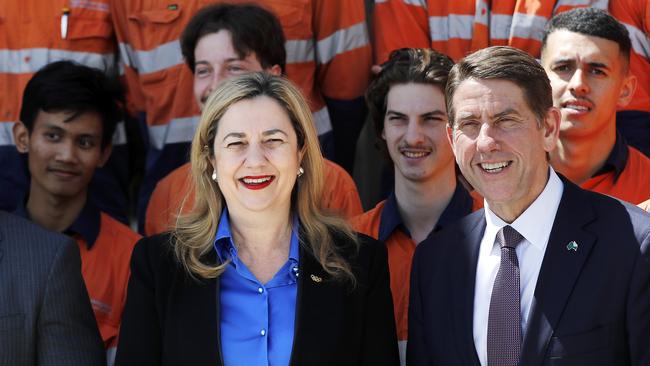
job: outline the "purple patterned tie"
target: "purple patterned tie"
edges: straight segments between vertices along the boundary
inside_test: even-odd
[[[522,341],[520,315],[520,274],[517,256],[515,248],[524,238],[514,229],[510,226],[505,226],[497,234],[496,242],[501,246],[501,261],[492,292],[489,310],[487,341],[487,356],[489,366],[518,366]]]

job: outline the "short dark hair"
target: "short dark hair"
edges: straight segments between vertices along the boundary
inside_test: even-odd
[[[507,46],[494,46],[479,50],[463,58],[451,69],[445,91],[445,96],[450,127],[454,127],[455,112],[453,108],[453,96],[456,90],[462,82],[468,79],[485,80],[504,80],[512,82],[522,90],[526,103],[537,119],[537,124],[541,127],[549,109],[553,106],[552,93],[550,82],[545,71],[537,61],[527,53],[518,49]]]
[[[547,40],[550,34],[557,30],[564,30],[589,36],[597,37],[613,41],[619,45],[619,49],[628,63],[630,58],[631,42],[628,30],[622,24],[609,14],[601,9],[593,8],[578,8],[558,14],[550,20],[545,29],[542,41],[542,53],[546,45]]]
[[[427,84],[439,87],[443,92],[447,81],[449,72],[454,64],[450,57],[432,49],[420,48],[404,48],[392,51],[388,59],[381,67],[381,71],[375,80],[370,85],[366,93],[366,100],[370,117],[373,122],[377,135],[380,139],[383,130],[387,104],[387,96],[392,86],[409,83]]]
[[[269,68],[278,64],[284,73],[286,58],[285,39],[281,24],[274,14],[259,6],[251,4],[215,4],[206,6],[197,12],[188,23],[180,38],[181,50],[186,63],[193,73],[195,69],[195,59],[194,54],[196,46],[203,36],[225,30],[231,34],[233,47],[240,58],[244,58],[251,53],[255,54],[263,68]]]
[[[29,81],[24,89],[20,114],[20,120],[31,134],[33,130],[34,123],[40,111],[48,112],[73,111],[73,117],[67,120],[73,120],[76,116],[88,112],[94,112],[98,114],[102,123],[102,150],[110,144],[118,121],[123,118],[124,95],[122,89],[116,79],[111,79],[101,70],[83,65],[70,61],[59,61],[48,64],[36,72]]]

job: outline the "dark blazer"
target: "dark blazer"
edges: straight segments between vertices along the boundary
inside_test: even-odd
[[[80,256],[76,243],[68,237],[47,231],[33,223],[13,215],[0,211],[0,365],[105,365],[106,356],[81,274]]]
[[[349,242],[337,239],[337,245],[350,261],[358,284],[353,290],[348,284],[333,280],[301,244],[294,344],[291,357],[291,365],[399,365],[399,361],[385,246],[367,237],[363,237],[359,253],[354,255]],[[174,257],[169,234],[142,239],[136,246],[132,258],[132,272],[128,288],[127,301],[122,322],[115,365],[222,365],[219,323],[219,279],[199,281],[190,279]],[[216,256],[213,250],[206,261],[216,261]]]
[[[583,190],[563,178],[564,191],[552,229],[536,286],[529,320],[524,338],[520,365],[650,365],[650,216],[636,207],[603,195]],[[473,338],[473,311],[476,268],[480,243],[485,229],[484,210],[474,213],[419,245],[415,253],[412,270],[407,365],[479,365]],[[567,246],[572,240],[579,244],[576,251],[568,250]]]

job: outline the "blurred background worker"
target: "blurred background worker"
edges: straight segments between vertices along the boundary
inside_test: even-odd
[[[469,193],[457,179],[456,166],[451,148],[447,139],[447,114],[444,96],[444,89],[449,71],[454,64],[450,58],[431,49],[401,49],[392,52],[377,78],[370,86],[366,96],[370,116],[378,139],[382,145],[384,153],[393,165],[395,179],[393,190],[387,199],[380,202],[375,208],[352,220],[354,229],[385,243],[388,250],[389,266],[401,364],[404,365],[407,338],[409,286],[412,258],[417,244],[446,225],[472,212],[474,202]]]
[[[29,192],[20,203],[15,213],[29,219],[50,230],[67,234],[76,240],[81,254],[81,270],[104,344],[110,364],[114,358],[120,324],[125,301],[131,252],[140,236],[95,206],[88,196],[88,187],[95,171],[109,159],[112,147],[111,142],[116,123],[120,118],[119,104],[120,88],[115,88],[101,71],[67,61],[61,61],[50,64],[38,71],[28,83],[25,89],[19,122],[14,126],[13,131],[17,150],[27,155],[30,178]]]
[[[194,100],[201,110],[210,95],[224,80],[237,75],[258,71],[264,71],[274,75],[279,75],[283,73],[287,56],[284,47],[285,42],[281,26],[277,18],[269,11],[257,5],[214,4],[201,9],[189,22],[181,37],[181,48],[188,68],[194,76],[193,85]],[[145,221],[145,233],[151,235],[171,229],[180,210],[187,213],[194,203],[194,190],[189,178],[190,164],[185,163],[159,182],[152,195],[148,205]],[[363,212],[354,181],[345,170],[329,160],[325,160],[324,174],[327,182],[320,204],[325,208],[347,217],[355,216]]]
[[[216,3],[197,0],[185,0],[168,3],[152,3],[141,0],[116,0],[111,2],[112,17],[114,21],[132,109],[138,112],[142,129],[146,134],[148,151],[144,177],[138,204],[140,224],[149,198],[157,182],[173,170],[187,161],[189,143],[199,120],[199,108],[193,101],[193,74],[184,65],[179,42],[180,34],[193,15],[205,4]],[[310,104],[325,156],[339,162],[350,171],[355,142],[363,120],[364,111],[363,94],[368,83],[371,61],[371,52],[366,26],[363,2],[354,0],[304,0],[296,1],[264,0],[255,2],[268,9],[279,18],[287,39],[284,46],[287,54],[286,75],[300,87]]]
[[[557,147],[550,155],[553,168],[583,188],[616,197],[634,204],[638,204],[650,197],[650,159],[634,148],[628,146],[625,137],[617,132],[616,109],[627,105],[633,98],[638,79],[630,71],[630,56],[631,44],[627,29],[614,18],[602,10],[591,8],[581,8],[562,13],[552,18],[544,34],[541,62],[551,82],[554,106],[561,110],[560,136]]]
[[[117,78],[117,43],[113,32],[112,19],[108,0],[78,1],[68,1],[5,0],[0,11],[0,164],[4,167],[0,173],[0,209],[13,211],[29,188],[29,180],[25,158],[13,147],[12,127],[18,121],[24,87],[35,72],[49,63],[61,60],[69,60],[104,71],[109,78]],[[127,223],[129,204],[128,199],[129,181],[134,169],[127,144],[127,133],[131,125],[120,122],[112,139],[113,153],[107,163],[96,171],[89,189],[91,200],[104,211],[123,222]]]
[[[544,1],[512,0],[501,1],[475,0],[446,1],[432,0],[375,0],[374,17],[375,63],[379,64],[385,61],[390,51],[404,47],[431,47],[446,54],[457,60],[469,53],[488,46],[507,45],[522,49],[536,58],[540,57],[541,43],[545,25],[554,16],[570,9],[588,7],[607,10],[628,29],[632,43],[630,62],[630,70],[639,80],[639,85],[628,105],[618,107],[617,123],[623,135],[631,145],[650,157],[650,42],[648,36],[650,32],[650,8],[646,0],[566,0]]]

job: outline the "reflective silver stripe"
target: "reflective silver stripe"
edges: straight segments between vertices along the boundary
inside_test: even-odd
[[[314,44],[313,40],[289,40],[285,42],[286,56],[286,64],[308,62],[315,60],[315,55]]]
[[[450,14],[447,16],[430,16],[429,21],[430,33],[432,41],[446,41],[451,38],[472,39],[474,15],[464,15]]]
[[[8,146],[15,145],[13,137],[13,133],[12,131],[14,123],[14,122],[5,121],[1,121],[0,124],[0,146]]]
[[[34,73],[47,64],[55,61],[64,60],[71,60],[81,64],[107,71],[114,69],[115,63],[115,55],[112,53],[105,54],[42,48],[32,48],[28,49],[12,50],[0,49],[0,73],[15,74],[30,73]]]
[[[331,35],[317,42],[317,50],[316,59],[318,63],[323,64],[328,62],[336,56],[336,55],[362,47],[368,45],[369,41],[365,22],[361,22],[359,23],[347,28],[339,30]]]
[[[526,14],[522,13],[515,13],[514,16],[502,14],[492,14],[490,26],[490,39],[508,39],[511,37],[530,39],[541,41],[543,34],[544,28],[548,20],[546,17]]]
[[[648,60],[650,60],[650,41],[647,35],[642,31],[634,26],[624,23],[622,23],[628,30],[634,52],[644,57]]]
[[[15,145],[12,129],[15,122],[5,121],[0,121],[0,146]],[[121,145],[126,145],[127,141],[124,120],[117,123],[115,132],[112,139],[112,143],[114,146]]]
[[[135,63],[134,57],[135,52],[134,51],[130,45],[126,43],[120,42],[118,45],[120,57],[120,60],[127,66],[132,67]]]
[[[312,112],[313,119],[319,136],[331,131],[332,127],[330,118],[329,113],[326,107],[324,107],[317,111]]]
[[[513,17],[511,15],[499,14],[491,14],[490,31],[490,39],[508,39],[510,35],[511,26]]]
[[[149,132],[150,142],[155,149],[162,150],[165,145],[176,143],[190,143],[194,136],[196,130],[200,121],[200,116],[180,118],[175,118],[165,125],[159,125],[149,126]],[[313,113],[314,121],[319,135],[331,131],[331,124],[328,112],[326,106],[320,110]]]
[[[549,20],[546,17],[521,13],[515,13],[512,21],[512,25],[510,34],[512,37],[516,37],[541,41],[543,37],[544,28]]]
[[[175,40],[161,45],[149,51],[138,51],[132,50],[129,56],[131,64],[126,64],[137,69],[140,74],[147,74],[163,70],[183,63],[183,62],[179,40]],[[128,51],[130,47],[127,46],[123,48]]]
[[[481,24],[485,26],[488,26],[488,17],[490,13],[491,13],[487,3],[485,0],[476,0],[475,11],[475,15],[474,22],[477,23]]]
[[[120,58],[125,65],[137,69],[140,74],[146,74],[155,72],[184,63],[181,52],[179,40],[175,40],[167,43],[148,51],[140,51],[134,50],[128,43],[119,43],[120,54]],[[288,40],[285,44],[287,55],[287,63],[296,63],[314,61],[314,44],[313,40]]]
[[[562,6],[581,7],[591,7],[606,10],[608,9],[609,0],[559,0],[555,5],[553,13],[555,14],[557,9]]]
[[[150,142],[155,149],[162,150],[165,145],[175,143],[191,142],[200,120],[200,116],[191,116],[193,117],[178,118],[172,119],[167,125],[161,125],[149,126],[149,132]]]
[[[109,4],[96,1],[80,0],[72,0],[70,4],[70,8],[85,8],[93,10],[105,12],[109,12]]]

